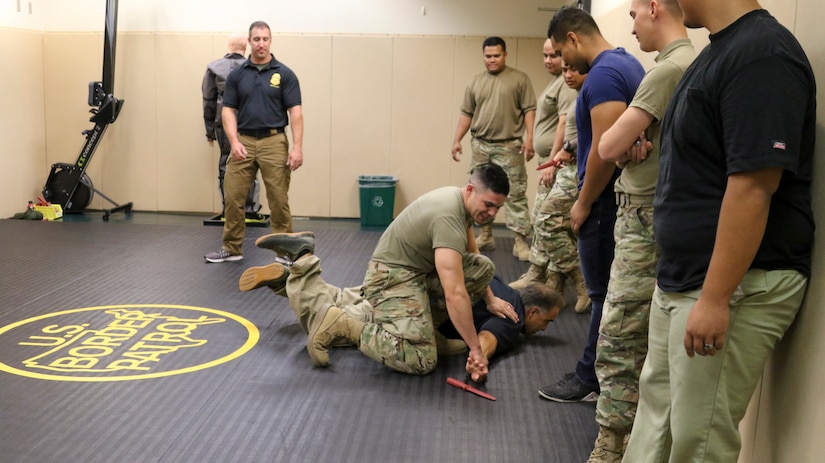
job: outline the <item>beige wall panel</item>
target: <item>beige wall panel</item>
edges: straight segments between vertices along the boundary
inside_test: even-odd
[[[159,169],[158,164],[158,114],[157,92],[158,82],[167,83],[166,75],[158,75],[155,34],[131,33],[118,36],[116,58],[114,96],[125,101],[119,117],[109,128],[100,148],[102,171],[99,178],[93,179],[96,186],[108,196],[118,203],[133,202],[135,210],[165,210],[159,207],[158,194]],[[177,68],[164,69],[164,72],[175,73]],[[110,207],[109,202],[100,202],[101,207]],[[182,136],[192,138],[195,134]],[[195,118],[197,113],[189,117]]]
[[[550,78],[543,61],[543,46],[546,39],[529,38],[513,39],[518,45],[517,53],[514,57],[513,53],[508,54],[508,65],[511,65],[526,73],[530,76],[535,92],[537,96],[541,93],[549,82]],[[512,64],[510,58],[516,58]],[[508,40],[508,49],[510,45]]]
[[[202,34],[155,34],[155,60],[157,81],[164,84],[156,87],[155,110],[157,121],[157,145],[156,149],[157,169],[158,209],[168,211],[184,211],[213,212],[214,197],[217,193],[215,173],[217,161],[205,139],[202,112],[201,83],[207,63],[222,56],[225,50],[214,55],[212,35]]]
[[[82,131],[92,129],[95,124],[89,121],[90,117],[88,102],[88,84],[92,81],[99,81],[102,77],[102,33],[48,33],[43,35],[44,64],[43,77],[45,92],[45,112],[46,144],[48,169],[55,162],[74,164],[85,141]],[[88,166],[86,172],[97,187],[100,176],[102,152],[100,144]]]
[[[518,40],[518,51],[516,67],[529,75],[534,88],[534,92],[537,98],[544,90],[550,80],[550,75],[547,71],[543,61],[543,46],[546,39],[524,38]],[[538,163],[537,156],[526,164],[528,180],[526,195],[531,211],[535,200],[538,181],[539,177],[539,173],[536,169]],[[504,214],[499,214],[501,221],[505,218]]]
[[[333,37],[332,59],[331,134],[331,172],[334,173],[329,180],[333,194],[331,200],[331,214],[335,217],[360,217],[359,192],[357,180],[358,175],[386,175],[390,168],[391,129],[392,55],[393,38],[389,37]],[[318,182],[326,181],[319,177]]]
[[[385,174],[398,176],[399,182],[396,188],[395,215],[419,196],[433,189],[451,184],[450,169],[452,162],[450,152],[455,126],[456,111],[452,104],[452,92],[454,52],[454,38],[407,38],[399,37],[394,40],[392,98],[392,140],[390,168]],[[464,180],[456,185],[463,185]]]
[[[452,113],[451,136],[446,150],[451,150],[453,138],[460,113],[459,109],[467,86],[475,75],[485,71],[482,46],[484,37],[457,37],[455,41],[455,58],[453,70]],[[462,154],[459,162],[451,162],[450,173],[450,184],[462,185],[467,182],[472,156],[471,143],[471,137],[469,131],[462,140]]]
[[[825,441],[816,437],[825,432],[825,417],[818,404],[821,399],[821,385],[825,380],[825,373],[821,360],[825,354],[825,339],[822,335],[825,317],[822,307],[825,296],[825,288],[815,282],[822,281],[825,268],[822,249],[825,237],[821,219],[825,214],[825,187],[814,179],[812,188],[814,213],[819,226],[816,231],[812,274],[805,302],[795,323],[786,335],[766,368],[762,381],[764,390],[758,396],[759,404],[758,415],[752,414],[745,418],[749,425],[756,424],[755,434],[742,436],[754,447],[750,459],[743,453],[740,463],[772,463],[821,461],[825,448]],[[816,156],[819,161],[825,158],[825,98],[821,90],[825,77],[825,33],[821,25],[825,12],[825,4],[819,0],[799,0],[790,4],[780,0],[770,0],[761,2],[780,22],[793,31],[805,50],[814,70],[819,86],[817,97],[817,136]],[[825,164],[815,161],[813,179],[822,178],[825,173]]]
[[[0,154],[0,159],[7,175],[0,188],[0,217],[4,218],[25,210],[27,202],[39,196],[48,174],[48,166],[46,162],[44,97],[43,84],[43,47],[42,34],[31,31],[0,29],[0,56],[4,57],[5,62],[15,64],[0,67],[0,87],[6,89],[3,99],[6,110],[0,112],[0,137],[4,142],[4,148]]]
[[[333,37],[329,36],[281,36],[275,35],[273,39],[272,49],[276,57],[281,60],[295,72],[300,82],[302,95],[302,107],[305,128],[303,142],[304,165],[292,174],[289,195],[290,206],[293,216],[328,217],[336,214],[331,214],[331,200],[336,194],[332,189],[331,136],[332,52]],[[287,131],[291,142],[291,131]]]

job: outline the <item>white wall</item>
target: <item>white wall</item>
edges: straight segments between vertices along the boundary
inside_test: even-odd
[[[252,0],[120,0],[118,30],[164,32],[215,32],[246,29],[253,20],[267,21],[274,32],[288,33],[361,34],[402,34],[542,37],[553,12],[539,11],[539,7],[556,7],[563,4],[572,4],[573,0],[299,0],[271,0],[267,2]],[[27,28],[49,31],[93,31],[102,29],[106,0],[21,0],[23,13],[16,13],[17,0],[0,0],[0,26]],[[32,4],[33,13],[28,15],[28,3]]]

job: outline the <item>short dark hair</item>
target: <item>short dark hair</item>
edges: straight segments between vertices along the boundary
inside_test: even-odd
[[[507,174],[502,167],[491,163],[484,163],[474,167],[471,172],[470,182],[477,186],[480,185],[494,192],[505,196],[509,195],[510,186]]]
[[[483,43],[482,48],[483,49],[487,47],[501,46],[502,51],[506,51],[506,44],[504,40],[500,37],[496,36],[492,36],[485,39]]]
[[[271,35],[271,30],[269,26],[266,22],[262,21],[255,21],[250,25],[249,30],[249,34],[251,38],[252,29],[263,28],[269,30]]]
[[[536,306],[542,311],[549,311],[556,307],[560,308],[564,308],[566,303],[562,295],[558,293],[548,285],[534,282],[529,284],[520,290],[519,294],[526,309],[530,307]]]
[[[597,34],[601,35],[599,28],[592,16],[582,9],[566,6],[558,10],[551,20],[548,27],[547,37],[556,42],[562,43],[566,42],[568,33],[572,32],[583,35],[592,35]]]

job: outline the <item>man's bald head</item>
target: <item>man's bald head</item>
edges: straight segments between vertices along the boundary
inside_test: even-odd
[[[248,41],[246,33],[242,32],[234,32],[229,36],[227,44],[228,50],[231,52],[242,54],[245,54]]]

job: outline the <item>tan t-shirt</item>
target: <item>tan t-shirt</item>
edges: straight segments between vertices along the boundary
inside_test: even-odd
[[[502,71],[496,74],[492,74],[486,71],[474,77],[466,89],[463,101],[460,107],[461,112],[472,119],[470,130],[472,136],[481,139],[491,141],[500,141],[521,138],[525,130],[524,117],[526,112],[536,109],[536,98],[529,76],[519,70],[506,66]]]
[[[615,191],[633,195],[654,195],[658,175],[661,121],[676,86],[687,68],[692,62],[696,55],[695,49],[689,39],[680,39],[669,43],[656,58],[656,63],[645,75],[636,92],[630,107],[636,107],[645,111],[653,117],[653,121],[646,132],[646,138],[653,142],[653,149],[641,163],[628,163],[615,183]]]
[[[467,231],[472,225],[472,220],[465,210],[461,188],[451,186],[437,189],[423,195],[406,207],[390,225],[380,238],[373,255],[372,259],[392,267],[403,268],[416,272],[427,274],[435,270],[435,249],[441,247],[451,248],[463,254],[467,249]]]
[[[534,150],[539,159],[539,163],[546,161],[551,154],[555,138],[560,115],[568,113],[570,106],[575,103],[576,92],[566,85],[562,76],[558,75],[554,77],[539,97],[537,103],[534,134]]]
[[[574,99],[572,104],[571,104],[567,113],[566,114],[566,118],[564,136],[564,140],[569,141],[574,145],[578,145],[577,138],[576,113],[576,99]],[[575,155],[577,153],[571,153]],[[578,95],[577,91],[575,94]]]

